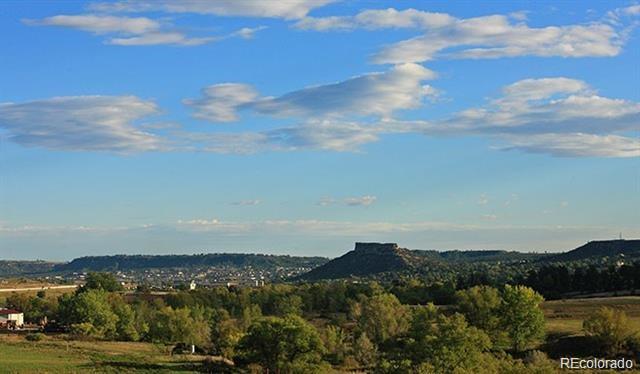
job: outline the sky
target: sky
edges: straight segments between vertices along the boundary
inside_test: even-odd
[[[0,5],[0,186],[0,259],[67,260],[86,255],[233,252],[337,256],[352,248],[356,241],[396,242],[411,249],[494,249],[549,252],[572,249],[590,240],[640,236],[640,3],[624,1],[543,2],[470,2],[311,0],[259,1],[100,0],[83,2],[3,1]]]

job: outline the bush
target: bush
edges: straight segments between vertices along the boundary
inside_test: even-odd
[[[583,328],[586,334],[594,338],[609,355],[614,356],[624,352],[635,340],[635,332],[630,327],[630,322],[627,316],[623,311],[605,307],[603,307],[583,322]]]
[[[44,334],[40,333],[31,333],[25,336],[25,338],[26,340],[34,342],[40,341],[44,339]]]

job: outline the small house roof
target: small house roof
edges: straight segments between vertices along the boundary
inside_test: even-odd
[[[14,309],[0,309],[0,315],[15,314],[21,314],[22,312],[18,310]]]

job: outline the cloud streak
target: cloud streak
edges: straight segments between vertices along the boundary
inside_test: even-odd
[[[403,64],[395,66],[387,72],[361,75],[336,83],[315,86],[293,91],[277,97],[260,97],[250,85],[236,83],[226,83],[213,85],[204,89],[200,99],[188,99],[183,102],[195,110],[195,117],[216,122],[224,122],[237,121],[239,110],[250,110],[260,114],[278,117],[305,117],[318,118],[354,116],[367,116],[390,117],[394,111],[419,107],[426,98],[434,95],[434,91],[430,86],[422,84],[425,80],[435,79],[435,72],[416,64]]]
[[[220,16],[259,17],[272,18],[295,19],[304,17],[312,10],[326,5],[336,0],[298,0],[276,1],[252,0],[217,0],[213,1],[191,0],[139,0],[134,1],[99,2],[89,6],[93,10],[103,12],[152,12],[157,11],[169,13],[189,13]]]
[[[422,11],[414,9],[398,10],[390,8],[378,10],[365,10],[353,16],[305,17],[294,25],[297,29],[320,31],[342,30],[347,31],[358,29],[374,30],[387,29],[415,29],[421,31],[422,35],[388,45],[374,55],[373,62],[383,64],[414,63],[443,58],[466,59],[476,59],[523,56],[560,57],[608,57],[618,55],[626,38],[626,32],[610,22],[601,21],[592,23],[561,26],[533,27],[528,26],[521,14],[505,15],[493,15],[462,19],[447,14]],[[633,15],[636,8],[630,7],[621,13]]]
[[[266,28],[261,26],[253,28],[245,27],[225,35],[197,37],[192,37],[177,29],[172,25],[166,22],[161,22],[145,17],[137,17],[117,16],[105,14],[80,14],[78,15],[58,15],[35,20],[31,19],[22,20],[24,24],[32,26],[49,26],[69,28],[106,36],[104,43],[109,45],[128,46],[144,46],[163,45],[186,46],[196,46],[233,38],[252,39],[256,33]]]
[[[71,28],[93,33],[97,35],[107,35],[106,44],[125,46],[160,45],[166,44],[170,45],[193,46],[212,42],[221,39],[221,37],[204,37],[192,38],[179,31],[170,30],[170,25],[164,25],[157,21],[144,17],[134,17],[88,14],[78,15],[58,15],[37,20],[22,20],[25,24],[33,26],[51,26]]]
[[[84,151],[104,151],[120,153],[127,153],[149,151],[161,151],[169,149],[166,140],[138,128],[134,122],[160,112],[155,103],[132,96],[68,96],[18,103],[0,103],[0,128],[6,132],[6,136],[12,141],[25,146],[34,146],[57,150]]]

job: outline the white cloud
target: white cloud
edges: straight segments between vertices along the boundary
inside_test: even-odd
[[[564,157],[616,157],[621,158],[636,157],[640,157],[640,139],[613,135],[598,135],[578,133],[570,133],[566,134],[543,134],[520,136],[509,136],[505,138],[510,144],[501,148],[504,149],[516,149],[534,153],[547,153],[555,156]]]
[[[519,149],[527,152],[546,153],[558,156],[588,157],[637,157],[637,140],[625,137],[626,133],[640,130],[640,103],[603,97],[583,81],[562,77],[555,78],[525,79],[504,87],[502,96],[489,102],[486,106],[464,110],[446,119],[435,121],[402,121],[385,118],[370,122],[345,121],[340,119],[310,120],[299,125],[256,132],[203,134],[191,136],[196,148],[203,151],[229,153],[252,153],[264,151],[328,150],[335,151],[357,151],[361,145],[377,141],[383,133],[421,132],[428,135],[447,135],[451,136],[482,135],[507,143],[497,149]],[[295,115],[299,113],[329,117],[339,113],[350,113],[347,109],[356,104],[344,98],[339,111],[326,107],[322,103],[315,107],[311,105],[323,100],[325,94],[333,93],[333,97],[360,96],[354,101],[365,105],[366,109],[354,109],[355,114],[372,114],[385,112],[375,109],[375,104],[364,104],[368,100],[384,102],[381,98],[390,91],[398,91],[395,87],[384,93],[378,93],[379,85],[364,84],[368,89],[346,90],[351,95],[341,94],[339,82],[330,89],[325,86],[317,86],[315,93],[302,93],[305,89],[267,100],[275,103],[272,108],[282,106],[281,114]],[[204,119],[235,119],[238,109],[256,109],[256,102],[263,102],[248,86],[242,85],[212,86],[205,98],[190,103]],[[399,100],[392,106],[391,101],[397,95],[391,94],[385,103],[389,112],[391,108],[408,107],[411,100]],[[230,93],[218,94],[228,89]],[[217,95],[219,100],[212,99]]]
[[[38,20],[24,20],[25,23],[31,25],[56,26],[73,28],[98,34],[118,33],[137,34],[142,34],[159,30],[161,26],[157,21],[144,17],[126,17],[88,14],[83,15],[58,15]]]
[[[378,141],[380,133],[395,132],[400,131],[393,128],[387,128],[383,125],[371,124],[373,125],[345,122],[319,121],[313,121],[294,126],[277,128],[260,132],[247,132],[233,133],[227,132],[205,133],[196,133],[178,132],[177,136],[189,144],[192,149],[204,152],[208,152],[228,154],[249,154],[272,151],[293,151],[314,150],[348,152],[357,152],[362,144]]]
[[[248,27],[244,27],[238,30],[231,34],[233,36],[237,36],[244,39],[250,39],[254,38],[255,34],[258,32],[263,30],[267,28],[266,26],[261,26],[252,28]]]
[[[366,195],[365,196],[355,197],[349,197],[344,199],[344,203],[348,206],[368,206],[372,204],[377,200],[377,196]]]
[[[396,43],[386,47],[373,57],[376,63],[395,63],[428,61],[438,57],[473,59],[523,56],[562,57],[613,56],[619,54],[622,44],[621,35],[612,27],[606,24],[573,25],[567,26],[552,26],[541,28],[531,28],[523,24],[511,24],[507,16],[497,15],[467,19],[458,21],[452,26],[427,31],[424,35]],[[457,49],[448,53],[447,49]]]
[[[427,12],[414,9],[398,10],[391,8],[378,10],[365,10],[354,16],[307,17],[300,20],[293,26],[300,29],[320,31],[339,30],[350,30],[361,28],[372,30],[387,28],[418,28],[420,29],[441,27],[450,25],[456,21],[456,18],[444,13]]]
[[[295,19],[303,17],[312,10],[330,3],[336,0],[292,0],[280,1],[258,0],[217,0],[213,1],[193,0],[141,0],[139,1],[123,1],[95,3],[90,7],[96,11],[117,12],[139,12],[160,11],[170,13],[187,13],[206,14],[222,16],[265,17],[274,18]]]
[[[203,97],[199,99],[187,99],[182,102],[195,109],[194,117],[219,122],[229,122],[238,120],[237,110],[240,106],[252,103],[258,98],[258,93],[250,85],[235,83],[224,83],[209,86],[202,91]]]
[[[123,46],[133,46],[166,45],[197,46],[222,39],[219,37],[212,37],[190,38],[183,34],[178,32],[161,32],[159,33],[146,33],[138,36],[119,38],[112,38],[107,41],[107,44]]]
[[[141,130],[135,126],[134,122],[150,115],[158,113],[158,108],[153,102],[143,100],[134,96],[73,96],[69,97],[58,97],[21,103],[0,103],[0,127],[11,141],[27,146],[36,146],[55,150],[90,151],[107,151],[124,153],[167,149],[167,143],[157,136]]]
[[[563,57],[614,56],[619,53],[625,38],[625,33],[604,22],[560,26],[530,27],[525,24],[526,14],[521,12],[508,15],[493,15],[462,19],[447,14],[428,12],[413,9],[399,10],[390,8],[382,10],[365,10],[354,16],[306,17],[295,24],[296,28],[317,31],[365,29],[406,28],[421,30],[422,35],[387,46],[373,57],[375,63],[393,63],[422,62],[444,57],[451,58],[491,58],[521,56],[559,56]],[[627,13],[636,11],[632,7]]]
[[[370,195],[365,195],[359,196],[346,197],[341,200],[331,197],[323,197],[318,201],[317,205],[322,206],[327,206],[341,204],[345,206],[353,207],[364,206],[369,206],[377,201],[377,197]]]
[[[278,97],[256,97],[255,92],[251,87],[243,84],[231,83],[210,86],[203,91],[203,98],[184,100],[185,104],[196,108],[195,116],[213,121],[232,121],[237,119],[237,111],[243,109],[278,117],[300,117],[316,119],[359,115],[364,116],[370,115],[388,117],[396,110],[418,108],[426,97],[434,95],[435,91],[430,86],[421,84],[426,80],[435,78],[435,74],[430,70],[416,64],[401,64],[384,73],[371,73],[351,78],[341,82],[310,87],[288,93]]]
[[[618,131],[632,131],[640,129],[640,103],[598,96],[585,82],[567,78],[525,79],[503,88],[503,97],[494,100],[484,107],[465,110],[444,121],[443,131],[483,133],[566,133],[579,132],[600,134]]]
[[[640,152],[637,139],[626,137],[627,133],[640,130],[640,103],[600,96],[583,81],[561,77],[557,78],[526,79],[503,88],[503,96],[490,102],[487,106],[465,110],[443,121],[425,125],[423,131],[429,134],[479,134],[492,136],[503,140],[510,144],[497,148],[504,149],[520,149],[528,152],[543,153],[567,157],[637,157]]]
[[[614,25],[620,25],[624,18],[630,17],[634,17],[640,15],[640,4],[637,4],[626,7],[617,8],[607,12],[607,21]]]
[[[633,5],[622,9],[623,13],[627,15],[640,15],[640,5]]]
[[[479,200],[477,202],[478,205],[487,205],[489,201],[489,200],[486,194],[481,194]]]
[[[78,15],[58,15],[37,20],[24,20],[24,24],[36,26],[54,26],[71,28],[89,32],[100,35],[107,35],[106,44],[125,46],[164,45],[194,46],[208,43],[219,40],[225,37],[189,37],[181,31],[171,30],[171,25],[164,25],[157,21],[144,17],[130,17],[88,14]]]
[[[255,206],[261,204],[261,200],[257,199],[252,199],[248,200],[245,200],[235,201],[231,203],[231,205],[240,206]]]

